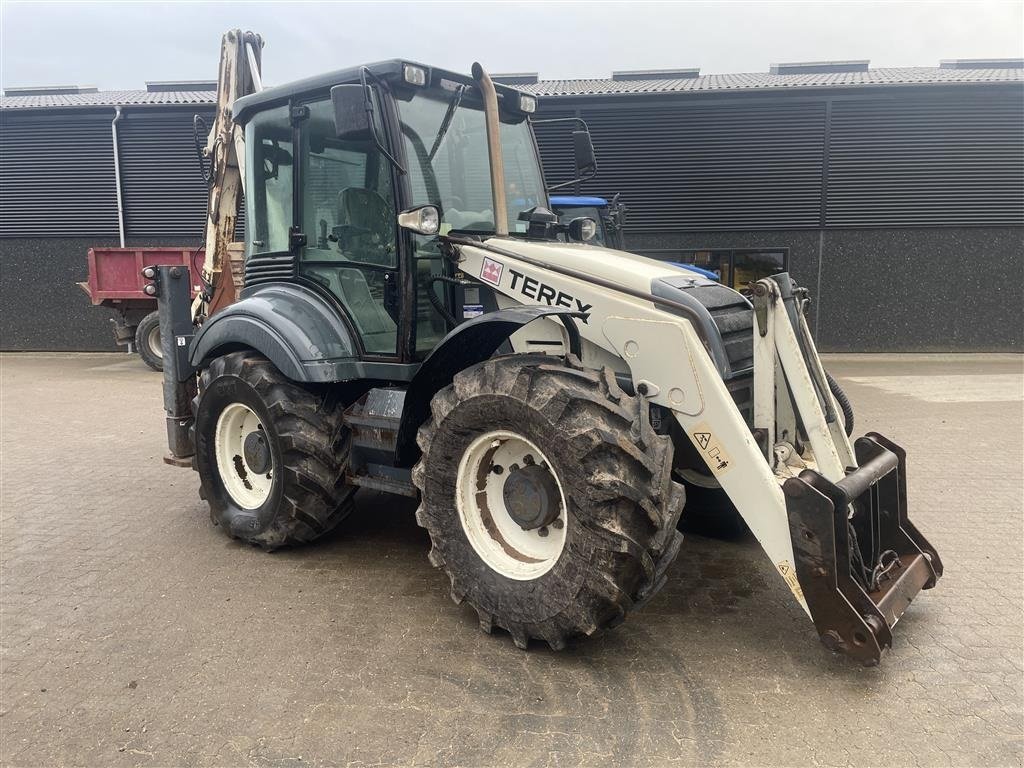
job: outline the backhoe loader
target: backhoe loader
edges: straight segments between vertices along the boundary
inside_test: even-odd
[[[270,549],[312,541],[334,528],[351,510],[353,493],[360,486],[419,499],[416,519],[431,535],[430,561],[449,576],[453,600],[473,606],[485,631],[501,627],[524,649],[533,638],[556,648],[615,626],[659,591],[682,540],[677,528],[688,482],[721,489],[828,647],[871,666],[892,643],[892,629],[918,591],[934,586],[943,571],[939,555],[908,519],[905,452],[876,432],[850,441],[804,318],[808,297],[785,272],[753,283],[750,298],[683,268],[592,244],[594,221],[582,217],[562,224],[551,210],[531,126],[536,98],[493,82],[478,63],[468,76],[409,61],[394,60],[358,66],[262,91],[253,72],[250,93],[225,106],[218,129],[221,171],[244,176],[246,228],[244,271],[238,301],[217,301],[227,283],[225,210],[211,217],[206,286],[193,308],[187,271],[175,266],[146,269],[161,315],[169,462],[193,466],[214,522],[231,536]],[[236,34],[229,60],[258,67],[258,39]],[[576,141],[578,168],[594,164],[589,141]]]

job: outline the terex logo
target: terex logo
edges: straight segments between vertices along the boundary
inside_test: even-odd
[[[558,306],[573,309],[583,313],[588,312],[593,305],[585,304],[573,296],[517,271],[511,268],[509,271],[512,277],[511,286],[512,291],[518,289],[521,294],[527,297],[552,306]],[[588,323],[588,318],[583,318],[584,323]]]

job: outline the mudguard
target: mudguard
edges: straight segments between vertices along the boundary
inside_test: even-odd
[[[557,317],[565,326],[569,341],[570,352],[580,355],[580,338],[574,318],[585,317],[584,313],[560,307],[537,305],[515,307],[489,313],[459,325],[446,336],[423,362],[407,388],[395,450],[395,464],[401,467],[411,466],[418,456],[416,441],[417,430],[427,417],[433,396],[444,387],[451,383],[456,373],[470,366],[488,359],[513,333],[534,320],[544,317]]]
[[[324,383],[350,379],[355,366],[358,362],[358,349],[351,333],[337,312],[327,301],[312,290],[296,284],[270,283],[253,288],[246,297],[218,312],[204,323],[191,344],[189,358],[191,365],[198,369],[211,359],[234,349],[251,348],[263,354],[288,378],[302,383]]]

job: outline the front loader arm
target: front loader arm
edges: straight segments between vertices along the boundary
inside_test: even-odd
[[[758,282],[754,306],[754,424],[746,423],[694,323],[659,306],[657,297],[613,285],[485,243],[459,246],[460,270],[501,293],[503,303],[542,304],[571,307],[587,313],[579,328],[585,361],[607,361],[631,376],[637,394],[670,411],[751,530],[798,603],[814,623],[824,644],[873,665],[891,644],[891,629],[917,592],[934,585],[943,570],[938,555],[907,518],[904,451],[879,435],[868,435],[851,445],[837,417],[838,406],[825,381],[824,371],[798,305],[785,300],[791,287],[786,274]],[[545,325],[556,340],[562,332],[551,320],[539,320],[528,336],[512,339],[515,351],[531,351],[531,341]],[[550,337],[538,341],[550,346]]]
[[[705,345],[687,319],[669,314],[651,303],[587,280],[545,270],[502,249],[500,258],[493,250],[465,245],[460,247],[460,268],[466,275],[477,277],[511,301],[528,304],[547,303],[581,309],[589,315],[578,326],[584,349],[584,359],[613,359],[630,373],[637,392],[652,403],[670,410],[732,500],[800,605],[808,610],[797,578],[784,497],[780,484],[750,432]],[[533,326],[548,326],[557,339],[563,331],[551,320],[538,320]],[[595,355],[594,348],[606,353]]]

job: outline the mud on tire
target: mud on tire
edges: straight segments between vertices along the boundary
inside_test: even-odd
[[[350,436],[342,421],[343,405],[328,388],[312,391],[287,380],[268,360],[249,352],[235,352],[216,359],[201,373],[199,393],[192,406],[195,414],[196,456],[194,466],[201,478],[200,496],[209,503],[211,519],[231,536],[270,549],[311,542],[331,530],[351,512],[354,487],[345,484],[344,476],[350,454]],[[246,407],[258,418],[272,461],[271,480],[265,501],[255,509],[240,505],[228,490],[219,469],[216,455],[217,425],[222,414],[236,403]]]
[[[491,359],[466,369],[432,399],[432,415],[420,430],[417,439],[423,455],[413,472],[413,481],[422,493],[416,520],[429,532],[432,542],[430,561],[449,575],[453,600],[473,605],[486,632],[496,626],[506,629],[520,648],[525,648],[530,638],[542,639],[557,651],[573,638],[590,635],[619,624],[631,610],[649,599],[664,584],[666,567],[675,559],[681,537],[675,528],[684,502],[683,487],[672,480],[672,446],[670,437],[655,435],[638,399],[620,390],[611,371],[583,369],[578,360],[539,355],[513,355]],[[567,503],[565,545],[551,569],[531,581],[508,578],[487,565],[471,544],[458,511],[456,485],[461,459],[475,437],[494,430],[509,430],[525,437],[548,457]]]

